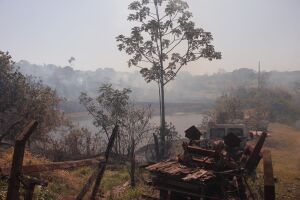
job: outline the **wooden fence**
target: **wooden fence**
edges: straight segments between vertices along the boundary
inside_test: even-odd
[[[17,135],[15,143],[14,148],[13,158],[11,167],[7,168],[0,168],[0,175],[9,177],[8,180],[7,200],[20,200],[20,192],[19,192],[21,184],[22,184],[26,192],[25,191],[24,200],[32,200],[35,186],[38,185],[42,185],[46,186],[47,183],[34,177],[26,176],[24,175],[31,175],[40,172],[59,170],[63,170],[77,168],[85,166],[97,166],[94,172],[89,179],[84,185],[77,197],[77,199],[82,199],[86,194],[89,190],[95,181],[95,184],[92,193],[91,199],[95,199],[97,193],[109,158],[110,153],[116,137],[118,133],[118,126],[116,125],[109,140],[109,141],[104,157],[74,161],[60,162],[42,164],[32,165],[27,165],[23,166],[24,154],[27,141],[31,135],[37,127],[38,123],[36,121],[32,121],[27,125],[21,133]]]

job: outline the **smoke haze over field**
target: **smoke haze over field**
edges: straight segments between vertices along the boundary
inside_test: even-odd
[[[158,91],[156,83],[146,83],[141,76],[138,71],[132,72],[120,72],[116,71],[112,68],[99,68],[94,71],[85,71],[75,70],[71,67],[61,67],[53,65],[36,65],[32,64],[27,61],[21,61],[15,65],[19,66],[22,73],[40,78],[44,83],[57,90],[59,95],[73,101],[77,101],[81,92],[86,92],[93,96],[99,87],[104,83],[112,83],[114,87],[121,88],[125,87],[132,89],[132,98],[136,101],[157,102]],[[249,87],[257,85],[257,72],[251,69],[243,68],[230,72],[221,72],[210,75],[193,75],[188,72],[181,72],[166,88],[166,102],[189,102],[191,103],[208,102],[213,101],[217,97],[230,90],[242,86]],[[278,87],[292,91],[296,82],[300,82],[300,71],[288,72],[280,72],[273,71],[262,73],[264,83],[271,87]]]

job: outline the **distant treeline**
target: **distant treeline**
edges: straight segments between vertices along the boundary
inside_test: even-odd
[[[58,94],[68,100],[77,101],[81,91],[91,94],[96,94],[98,87],[104,83],[112,83],[115,88],[131,88],[133,92],[131,95],[135,101],[144,102],[157,102],[157,86],[153,83],[147,85],[137,70],[131,73],[127,72],[118,72],[111,68],[100,68],[94,71],[85,71],[75,70],[69,66],[65,67],[61,67],[54,65],[38,65],[32,64],[26,61],[21,61],[15,64],[20,67],[20,70],[23,74],[32,75],[39,78],[47,85],[57,90]],[[230,72],[223,71],[212,75],[193,75],[188,72],[182,72],[167,87],[166,98],[166,102],[205,103],[210,102],[230,90],[241,87],[256,87],[258,80],[258,72],[251,69],[243,68]],[[300,81],[300,71],[284,72],[271,71],[271,72],[261,72],[261,80],[266,87],[279,88],[293,92],[295,88]]]
[[[211,101],[205,101],[207,102],[193,103],[166,103],[166,114],[183,113],[199,113],[203,111],[205,110],[203,109],[209,109],[213,107],[215,102]],[[82,105],[77,101],[76,101],[68,100],[70,101],[65,101],[60,104],[60,109],[64,111],[64,113],[85,112],[87,112],[84,106]],[[153,115],[159,115],[159,103],[147,102],[135,102],[136,106],[139,107],[144,107],[151,104],[151,110],[153,111]]]

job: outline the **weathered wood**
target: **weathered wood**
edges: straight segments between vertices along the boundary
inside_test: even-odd
[[[22,173],[26,175],[28,175],[39,172],[51,171],[58,170],[63,170],[81,167],[88,166],[96,165],[99,164],[99,160],[93,159],[86,159],[82,160],[75,161],[57,162],[44,164],[30,165],[26,165],[22,167]],[[9,173],[11,169],[12,168],[2,168],[1,171],[1,175],[7,176]]]
[[[90,199],[95,199],[95,197],[98,191],[99,185],[100,187],[101,180],[103,176],[106,166],[109,156],[111,150],[113,146],[115,138],[116,138],[118,131],[118,126],[116,126],[113,130],[112,134],[109,140],[109,142],[107,146],[105,154],[104,161],[99,163],[99,165],[97,168],[89,178],[87,182],[84,185],[79,193],[76,198],[76,200],[82,200],[96,179],[96,181],[95,186],[94,186],[92,195]],[[94,194],[94,198],[93,196]]]
[[[19,198],[20,181],[20,177],[22,174],[23,156],[24,158],[25,145],[27,140],[36,128],[38,124],[36,121],[31,121],[24,129],[16,138],[14,149],[12,164],[8,186],[7,196],[6,199],[9,200],[18,200]]]
[[[263,153],[263,160],[264,178],[264,199],[267,200],[275,200],[275,183],[273,173],[273,168],[272,164],[271,153],[269,150],[265,150]]]
[[[169,194],[168,190],[160,189],[160,200],[169,200]]]
[[[208,156],[213,157],[217,154],[216,153],[214,150],[204,149],[199,147],[193,146],[188,146],[187,149],[188,152],[192,154],[197,154],[203,156]]]
[[[20,177],[20,181],[21,181],[26,191],[25,192],[24,200],[32,200],[33,198],[34,190],[36,185],[41,185],[45,187],[49,184],[48,183],[42,180],[32,177],[29,177],[24,176]]]
[[[76,200],[81,200],[83,199],[85,195],[88,191],[94,182],[101,169],[102,168],[97,168],[89,178],[82,188],[78,195],[77,194]]]
[[[98,174],[96,179],[94,187],[92,191],[92,194],[90,198],[91,200],[95,200],[98,192],[99,187],[101,183],[101,181],[103,177],[106,167],[109,157],[111,151],[114,144],[114,142],[118,134],[119,130],[119,126],[117,125],[116,125],[113,130],[106,149],[105,156],[104,160],[105,159],[104,163],[100,166],[99,166],[101,169]]]
[[[246,163],[245,167],[249,173],[253,172],[256,168],[261,158],[260,153],[263,146],[265,140],[267,136],[267,133],[265,132],[263,132],[255,146],[254,149]]]
[[[201,132],[194,126],[192,126],[186,130],[185,131],[185,137],[191,140],[200,140]]]
[[[26,190],[24,200],[32,200],[33,198],[34,191],[36,184],[32,182],[28,184]]]

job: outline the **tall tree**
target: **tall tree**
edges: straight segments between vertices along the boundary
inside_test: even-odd
[[[161,113],[160,128],[160,156],[164,158],[165,150],[165,94],[164,90],[165,85],[175,78],[177,74],[182,68],[190,62],[195,61],[201,58],[206,58],[209,60],[221,58],[221,52],[215,52],[214,47],[211,43],[213,38],[210,32],[206,32],[201,28],[196,28],[195,24],[191,19],[192,13],[188,11],[188,5],[185,1],[179,0],[139,0],[131,3],[127,8],[132,12],[127,19],[139,25],[132,27],[130,36],[119,35],[116,39],[118,43],[118,47],[120,51],[124,51],[131,56],[128,62],[129,67],[134,66],[140,68],[140,72],[144,78],[146,82],[154,81],[158,84]]]

